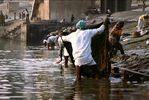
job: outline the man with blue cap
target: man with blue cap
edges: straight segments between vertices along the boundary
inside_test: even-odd
[[[105,25],[103,23],[99,28],[91,29],[86,29],[87,23],[86,25],[86,21],[82,20],[80,20],[76,25],[77,30],[66,36],[62,36],[63,41],[67,41],[71,42],[73,50],[73,55],[75,63],[76,73],[76,79],[79,80],[81,79],[81,76],[85,76],[90,77],[99,78],[99,71],[95,61],[94,60],[91,53],[92,52],[91,47],[91,40],[94,35],[103,33],[105,29]],[[85,72],[84,68],[86,68],[92,73],[87,73],[84,75],[81,74]]]

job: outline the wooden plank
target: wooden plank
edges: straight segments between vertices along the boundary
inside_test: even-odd
[[[149,75],[143,74],[145,73],[139,73],[141,72],[131,70],[126,68],[120,68],[120,70],[126,71],[132,74],[140,75],[140,76],[144,77],[149,78]]]
[[[136,38],[131,38],[131,40],[127,41],[122,41],[123,44],[126,45],[139,42],[144,41],[148,39],[149,39],[149,35],[147,33],[146,35]]]

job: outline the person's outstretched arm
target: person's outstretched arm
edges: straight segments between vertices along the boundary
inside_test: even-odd
[[[88,25],[86,29],[92,29],[99,28],[103,23],[102,21],[101,23],[92,25]]]
[[[95,34],[102,34],[103,33],[106,28],[107,30],[107,27],[110,23],[109,18],[106,18],[102,25],[98,28],[93,29],[89,29],[89,30],[92,34],[93,37]]]

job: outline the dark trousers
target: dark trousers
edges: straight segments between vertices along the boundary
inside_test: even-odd
[[[116,44],[110,44],[110,56],[113,57],[111,56],[116,55],[117,51],[120,50],[121,54],[124,55],[125,54],[123,48],[122,44],[118,42],[114,43]]]
[[[81,78],[81,76],[89,78],[99,78],[99,70],[97,65],[83,65],[81,66],[76,66],[76,76],[77,80],[80,80]]]

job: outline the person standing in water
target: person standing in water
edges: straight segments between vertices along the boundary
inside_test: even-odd
[[[67,36],[62,36],[62,38],[64,41],[68,41],[71,42],[73,50],[73,55],[75,63],[76,75],[76,80],[80,80],[81,78],[81,76],[85,76],[95,78],[99,78],[99,70],[97,65],[92,56],[91,51],[92,53],[91,46],[91,42],[92,38],[94,35],[103,33],[105,29],[105,22],[98,28],[90,29],[86,29],[87,23],[86,25],[86,21],[82,20],[80,20],[76,25],[77,30],[74,32],[73,32]],[[89,73],[85,71],[86,69],[89,70]]]

